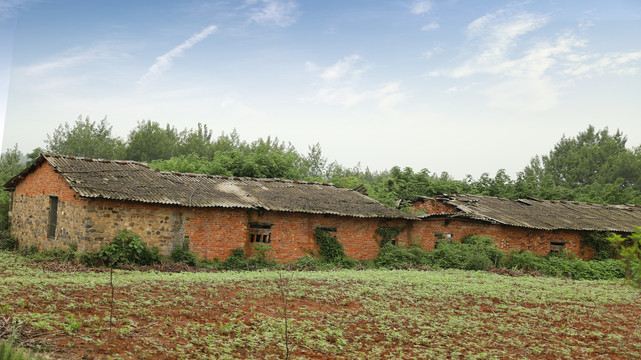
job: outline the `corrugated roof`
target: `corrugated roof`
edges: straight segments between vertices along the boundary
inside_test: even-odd
[[[136,162],[93,159],[68,156],[43,154],[38,158],[34,164],[5,184],[5,188],[13,188],[26,176],[46,160],[69,183],[70,187],[80,195],[87,198],[97,198],[194,207],[213,207],[259,209],[265,210],[337,215],[368,218],[412,218],[414,217],[390,208],[356,191],[337,187],[329,184],[278,179],[267,179],[231,177],[197,174],[187,174],[172,172],[158,172],[151,169],[145,164]]]
[[[635,231],[635,226],[641,226],[641,206],[635,205],[611,205],[607,206],[582,202],[542,200],[532,198],[513,200],[495,197],[470,195],[442,195],[434,199],[455,206],[460,212],[447,214],[431,214],[427,216],[462,217],[521,227],[548,230],[566,229],[571,230],[600,231],[629,232]]]

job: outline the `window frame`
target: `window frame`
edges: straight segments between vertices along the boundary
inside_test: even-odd
[[[271,240],[271,236],[273,224],[269,223],[259,222],[250,222],[248,227],[249,233],[249,243],[259,243],[270,244],[272,239]]]

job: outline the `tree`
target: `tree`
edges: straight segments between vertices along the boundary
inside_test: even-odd
[[[186,155],[195,154],[201,157],[213,158],[211,137],[213,132],[209,130],[206,124],[205,125],[198,123],[197,129],[185,130],[180,135],[180,143],[178,144],[177,155]]]
[[[126,158],[130,160],[148,162],[155,160],[166,160],[176,155],[180,138],[176,129],[168,124],[163,129],[158,123],[148,120],[138,122],[137,126],[129,133],[126,151]]]
[[[19,173],[23,169],[25,164],[22,160],[22,154],[18,149],[17,145],[12,149],[8,149],[0,155],[0,182],[2,186],[8,181]],[[3,191],[0,194],[0,230],[4,230],[8,228],[9,224],[8,214],[10,207],[11,196],[9,192]]]
[[[47,133],[47,140],[45,140],[48,152],[57,154],[78,156],[94,158],[116,159],[121,157],[124,149],[123,144],[121,139],[111,136],[112,127],[107,121],[106,117],[97,123],[92,121],[87,117],[83,120],[81,115],[73,125],[65,123],[58,126],[51,135]]]
[[[638,167],[636,173],[625,165],[630,157],[635,158],[634,154],[626,148],[627,139],[619,130],[614,134],[610,134],[608,128],[598,131],[593,126],[589,126],[587,130],[572,138],[563,137],[549,154],[542,156],[543,172],[544,176],[549,175],[554,185],[569,188],[576,188],[596,183],[607,184],[614,183],[618,177],[623,176],[624,182],[627,186],[635,186],[638,176]]]

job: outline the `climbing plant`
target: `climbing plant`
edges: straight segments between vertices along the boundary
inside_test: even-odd
[[[396,245],[395,242],[398,238],[398,235],[405,229],[401,227],[378,227],[375,232],[378,237],[378,241],[381,248],[388,244],[392,244]]]
[[[320,257],[329,262],[339,262],[346,258],[343,245],[338,241],[336,236],[331,235],[327,230],[321,227],[316,227],[314,234],[316,242],[319,246],[319,253]]]

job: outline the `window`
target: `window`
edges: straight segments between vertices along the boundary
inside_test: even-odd
[[[434,235],[436,238],[434,243],[434,247],[435,249],[438,248],[438,244],[440,240],[449,239],[453,239],[453,234],[451,233],[445,233],[435,232]]]
[[[58,197],[56,196],[50,196],[49,217],[48,238],[55,238],[56,229],[57,223],[57,215],[58,201]]]
[[[375,231],[380,237],[380,243],[382,247],[385,244],[391,243],[393,245],[398,245],[399,234],[405,229],[398,227],[380,227]]]
[[[550,253],[559,252],[563,251],[565,247],[566,242],[560,241],[551,241],[550,244]]]
[[[271,230],[272,224],[264,223],[250,223],[249,229],[250,239],[250,243],[271,243]]]

